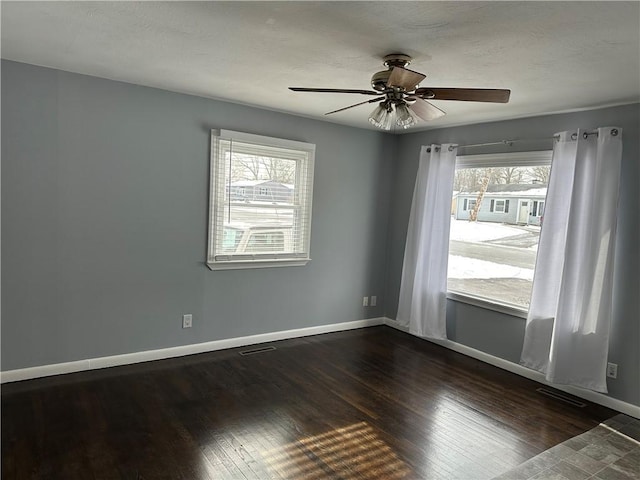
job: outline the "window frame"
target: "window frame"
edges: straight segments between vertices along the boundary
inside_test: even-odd
[[[477,202],[477,199],[464,198],[463,201],[463,211],[472,211],[475,206]]]
[[[533,212],[532,216],[539,218],[543,216],[544,216],[544,212],[546,201],[546,199],[542,200],[532,200],[533,207]],[[540,210],[542,210],[542,213],[540,213]]]
[[[508,205],[509,199],[505,199],[491,198],[490,209],[490,213],[499,213],[501,214],[508,213]],[[501,208],[499,211],[498,207],[500,203],[498,202],[501,202]]]
[[[551,166],[553,150],[541,150],[539,151],[517,152],[498,153],[492,154],[460,155],[456,157],[456,170],[466,168],[517,167],[529,167],[545,165]],[[511,304],[473,295],[474,294],[450,290],[447,286],[447,291],[446,298],[449,300],[520,318],[526,319],[528,314],[528,309]],[[543,208],[546,208],[546,197],[543,201],[545,204]]]
[[[208,233],[207,266],[212,270],[246,269],[295,266],[303,266],[311,261],[310,252],[311,222],[313,195],[313,182],[316,144],[314,144],[215,128],[211,133]],[[280,148],[297,151],[301,158],[287,158],[296,162],[296,200],[291,207],[298,218],[304,218],[303,227],[292,228],[292,235],[296,235],[302,248],[300,252],[270,253],[250,253],[246,252],[229,254],[220,252],[221,246],[216,244],[220,227],[224,228],[224,224],[218,220],[224,214],[226,190],[227,185],[220,182],[222,169],[226,167],[226,151],[219,148],[219,143],[223,141],[236,142],[264,147]]]

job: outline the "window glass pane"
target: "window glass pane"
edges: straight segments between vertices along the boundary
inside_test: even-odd
[[[238,245],[242,235],[240,230],[228,227],[225,227],[223,231],[222,251],[226,253],[231,253],[235,251]]]
[[[231,228],[238,236],[233,253],[294,252],[302,246],[288,240],[285,247],[284,236],[290,238],[299,221],[297,217],[296,190],[297,160],[244,152],[240,147],[232,148],[226,152],[225,171],[225,207],[222,221],[225,233]],[[258,233],[266,228],[273,228],[269,233]]]
[[[451,291],[521,308],[528,309],[541,225],[541,211],[547,188],[549,165],[521,167],[500,165],[500,167],[474,168],[460,168],[456,170],[452,203],[448,280],[448,289]]]

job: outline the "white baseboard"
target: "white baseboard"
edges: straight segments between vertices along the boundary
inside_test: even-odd
[[[5,383],[42,377],[144,362],[257,344],[326,333],[343,331],[385,324],[391,327],[408,333],[408,329],[389,318],[380,317],[368,319],[247,336],[153,350],[130,353],[12,370],[0,372],[0,383]],[[547,381],[543,374],[506,360],[449,340],[440,341],[424,339],[449,349],[535,381],[640,419],[640,407],[603,394],[570,386],[553,384]]]
[[[355,329],[385,324],[385,318],[375,318],[275,332],[213,341],[201,343],[102,357],[12,370],[0,372],[0,383],[4,383],[49,376],[137,363],[182,356],[281,340]]]
[[[448,340],[435,340],[423,338],[423,339],[457,352],[484,362],[543,384],[547,385],[575,396],[629,415],[636,418],[640,418],[640,407],[597,392],[592,391],[571,386],[554,384],[546,380],[545,376],[541,373],[501,358],[494,356],[459,343]],[[398,324],[395,320],[388,318],[384,318],[384,324],[409,334],[408,328]]]

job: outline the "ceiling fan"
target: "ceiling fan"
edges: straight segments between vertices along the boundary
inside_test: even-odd
[[[499,89],[437,88],[427,87],[419,87],[419,83],[427,76],[405,68],[413,60],[410,56],[403,54],[391,54],[384,57],[383,62],[388,69],[377,72],[371,77],[371,85],[374,90],[289,87],[291,91],[333,93],[346,93],[367,95],[376,97],[371,99],[326,113],[325,115],[332,114],[365,104],[374,103],[379,103],[369,117],[370,123],[384,130],[390,130],[394,123],[403,128],[407,128],[422,120],[429,121],[445,115],[445,112],[426,100],[445,100],[508,103],[511,90]]]

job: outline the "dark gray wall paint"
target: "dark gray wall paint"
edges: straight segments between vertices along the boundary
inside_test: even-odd
[[[619,364],[618,379],[609,379],[609,396],[640,406],[640,287],[639,283],[640,207],[640,151],[639,147],[640,109],[638,104],[626,106],[547,116],[434,130],[404,135],[400,138],[392,183],[388,247],[387,285],[385,315],[394,319],[396,314],[407,226],[418,161],[420,146],[435,143],[473,144],[510,139],[545,139],[557,132],[579,128],[592,128],[604,126],[620,126],[623,130],[623,156],[614,288],[614,307],[609,360]],[[525,320],[450,301],[447,307],[447,330],[451,339],[479,350],[518,363],[524,335]],[[551,142],[543,140],[516,144],[512,147],[490,148],[468,150],[460,153],[482,153],[504,151],[542,150],[551,148]]]
[[[384,280],[392,138],[382,133],[345,127],[279,113],[6,61],[2,66],[2,369],[6,370],[375,317],[383,315]],[[222,128],[313,143],[317,145],[310,265],[299,267],[211,272],[205,265],[208,199],[209,129]],[[362,296],[378,295],[378,307],[362,308]],[[193,329],[181,329],[181,314],[194,314]]]

